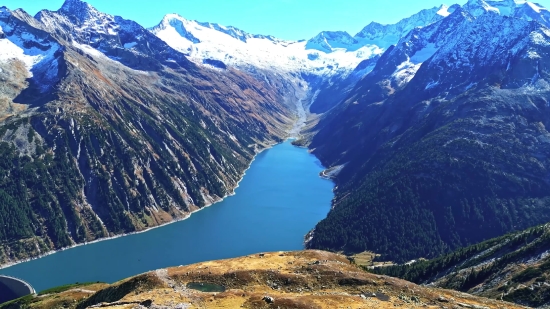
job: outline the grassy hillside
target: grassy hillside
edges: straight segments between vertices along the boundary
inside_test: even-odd
[[[103,308],[135,308],[136,306],[154,308],[283,308],[287,309],[380,308],[385,309],[398,307],[409,308],[430,308],[457,307],[481,309],[491,309],[504,308],[514,309],[523,307],[508,303],[492,300],[451,291],[419,286],[403,280],[367,273],[348,261],[345,256],[319,251],[303,251],[301,252],[282,252],[257,254],[234,259],[208,262],[192,265],[153,271],[106,286],[95,285],[75,288],[29,299],[20,300],[0,307],[4,309],[19,308],[45,308],[60,307],[81,309],[99,305]]]

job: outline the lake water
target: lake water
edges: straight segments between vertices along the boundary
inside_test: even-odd
[[[304,235],[326,216],[330,209],[333,185],[331,181],[320,178],[319,174],[323,169],[319,161],[305,149],[292,146],[288,141],[259,154],[237,189],[235,195],[192,215],[189,219],[146,232],[69,249],[49,256],[0,270],[0,274],[13,276],[26,280],[38,291],[68,283],[100,281],[111,283],[130,276],[165,267],[190,264],[203,261],[236,257],[260,252],[302,250]]]

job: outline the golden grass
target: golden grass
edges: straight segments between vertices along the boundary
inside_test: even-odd
[[[109,289],[122,289],[130,281],[138,282],[143,279],[147,284],[124,291],[124,295],[119,299],[102,305],[107,308],[134,308],[142,302],[150,300],[156,306],[177,307],[183,304],[192,308],[267,308],[323,309],[408,308],[450,308],[470,305],[474,308],[503,308],[514,309],[523,307],[516,305],[473,296],[459,292],[422,287],[399,279],[374,275],[363,271],[357,265],[351,264],[345,256],[321,251],[300,251],[298,252],[277,252],[251,255],[233,259],[207,262],[155,271],[114,284]],[[201,282],[222,285],[228,289],[221,293],[207,293],[189,289],[185,286],[191,282]],[[73,297],[77,301],[86,296],[75,291],[74,294],[65,293],[64,299]],[[41,304],[60,305],[59,300],[51,299],[49,304],[45,299]],[[266,295],[273,299],[273,303],[268,303],[265,299]],[[96,297],[94,303],[98,304],[102,301]],[[73,302],[70,307],[76,307],[77,302]],[[369,254],[364,254],[360,257],[368,258]],[[45,298],[55,298],[51,295]]]

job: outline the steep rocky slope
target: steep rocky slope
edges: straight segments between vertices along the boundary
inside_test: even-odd
[[[213,69],[197,65],[134,22],[102,13],[80,0],[67,0],[59,12],[42,11],[34,18],[20,10],[0,9],[0,76],[9,82],[1,84],[0,104],[3,121],[0,127],[0,264],[16,261],[57,249],[105,237],[142,230],[186,217],[193,211],[219,200],[232,192],[256,152],[268,145],[280,141],[292,125],[295,93],[301,89],[298,85],[268,76],[261,81],[234,69]]]
[[[502,299],[533,307],[544,307],[550,304],[549,282],[550,274],[550,259],[549,255],[550,233],[550,225],[544,225],[496,238],[465,248],[456,251],[433,260],[416,262],[408,265],[376,268],[371,271],[377,273],[400,277],[407,280],[432,286],[458,290],[477,295],[498,299]]]
[[[463,246],[549,221],[549,214],[548,133],[549,111],[548,60],[550,33],[545,25],[526,16],[512,17],[496,13],[494,7],[486,6],[483,15],[465,5],[438,22],[422,28],[416,28],[383,54],[373,70],[360,81],[345,100],[320,120],[310,146],[315,154],[331,169],[338,185],[333,209],[327,219],[318,224],[307,246],[313,248],[359,252],[368,250],[383,254],[383,258],[401,262],[420,257],[430,258]],[[510,11],[517,9],[514,1]]]
[[[351,264],[344,256],[318,251],[306,251],[302,252],[285,252],[258,254],[229,260],[215,261],[192,265],[153,271],[119,282],[107,287],[96,286],[69,287],[67,291],[44,295],[33,298],[29,297],[20,301],[2,306],[1,308],[50,308],[54,307],[77,308],[99,307],[106,308],[282,308],[391,308],[399,307],[408,308],[524,308],[514,304],[477,297],[462,293],[418,286],[409,282],[384,276],[372,275]]]

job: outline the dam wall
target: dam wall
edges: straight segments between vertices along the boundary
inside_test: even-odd
[[[34,288],[29,284],[23,280],[16,278],[5,276],[0,275],[0,304],[23,296],[36,293],[35,292]]]

